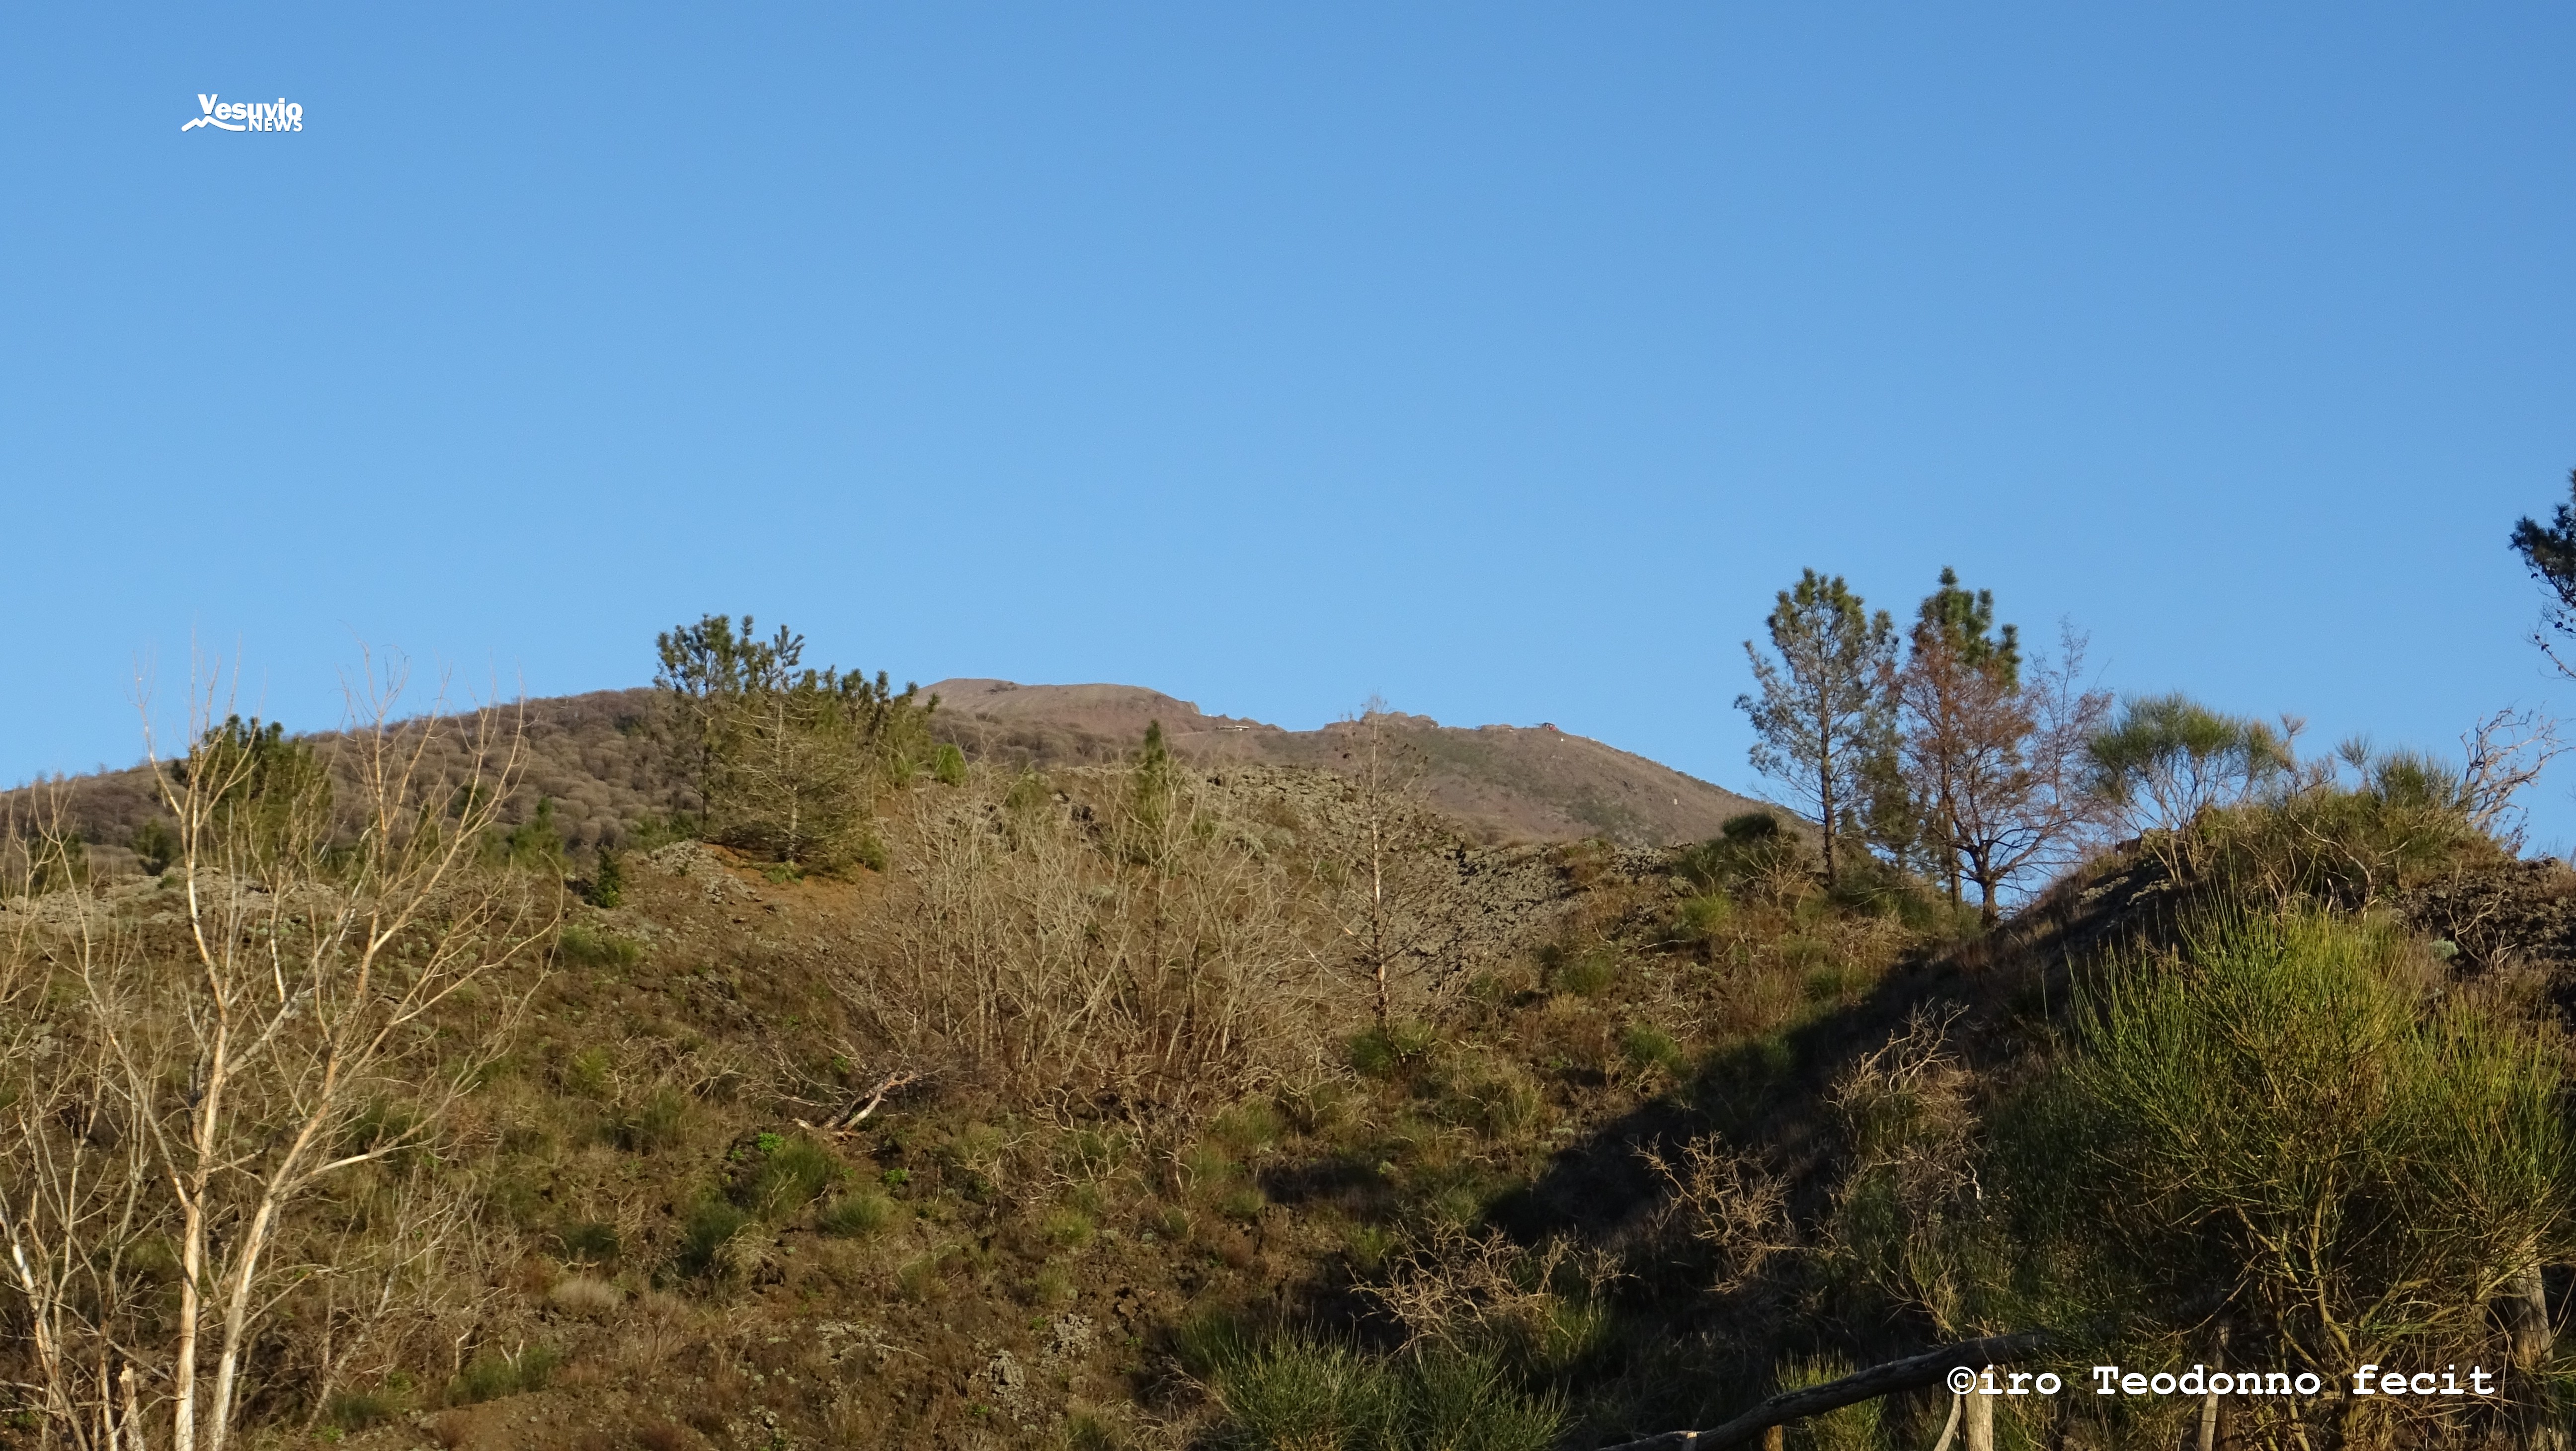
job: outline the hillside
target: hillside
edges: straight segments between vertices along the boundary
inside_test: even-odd
[[[1750,811],[1786,812],[1624,751],[1547,726],[1446,727],[1424,717],[1396,714],[1386,717],[1393,769],[1469,837],[1484,844],[1570,842],[1597,836],[1624,847],[1665,846],[1714,837],[1728,818]],[[1205,764],[1265,764],[1345,771],[1352,767],[1355,727],[1345,722],[1301,733],[1246,719],[1203,714],[1196,705],[1151,690],[1121,685],[1042,686],[981,679],[951,679],[923,688],[942,702],[931,723],[935,737],[958,744],[969,759],[1012,769],[1111,763],[1132,754],[1150,722],[1160,721],[1176,755]],[[623,841],[645,820],[694,806],[657,724],[657,692],[639,688],[531,700],[524,704],[524,763],[511,820],[546,800],[568,846],[580,852]],[[68,819],[103,866],[131,868],[124,844],[160,809],[147,775],[138,768],[79,777],[62,783]],[[36,808],[33,796],[12,792],[21,813]]]
[[[1569,841],[1598,836],[1624,846],[1661,846],[1710,838],[1736,814],[1775,808],[1616,748],[1547,726],[1449,727],[1422,716],[1392,714],[1386,719],[1400,771],[1414,777],[1431,803],[1487,841]],[[989,679],[949,679],[926,688],[941,699],[942,732],[987,759],[1058,764],[1115,759],[1158,720],[1177,755],[1207,763],[1246,762],[1348,770],[1360,748],[1357,724],[1344,722],[1301,733],[1242,718],[1205,715],[1197,705],[1149,690],[1122,685],[1022,685]]]
[[[109,1412],[124,1370],[141,1417],[171,1424],[184,1262],[243,1307],[245,1443],[596,1451],[895,1446],[951,1451],[1594,1451],[1693,1426],[1706,1446],[1752,1445],[1880,1451],[1935,1444],[1969,1414],[1968,1446],[2215,1447],[2490,1448],[2549,1411],[2576,1165],[2565,1107],[2576,872],[2513,859],[2460,805],[2391,774],[2236,801],[2092,858],[1995,930],[1869,858],[1827,883],[1807,840],[1754,821],[1683,848],[1489,838],[1659,780],[1643,762],[1553,734],[1390,722],[1429,800],[1358,788],[1351,728],[1292,734],[1127,688],[955,684],[942,728],[972,758],[923,770],[910,734],[867,789],[868,856],[806,863],[664,821],[622,853],[570,855],[524,824],[535,792],[576,832],[624,833],[672,799],[643,692],[530,704],[522,801],[475,789],[451,718],[267,746],[202,741],[184,771],[213,834],[153,877],[102,847],[82,874],[46,839],[19,837],[0,891],[0,1209],[29,1260],[0,1286],[0,1448],[52,1446]],[[2305,1317],[2320,1304],[2377,1363],[2509,1366],[2505,1398],[2471,1401],[1953,1399],[1932,1376],[1966,1354],[2082,1377],[2086,1365],[2331,1364]],[[63,784],[102,823],[140,799],[132,772]],[[2285,1259],[2260,1237],[2316,1233],[2322,1201],[2349,1227]],[[1446,809],[1441,790],[1503,802],[1480,821]],[[236,1043],[259,1063],[199,1092]],[[1169,755],[1127,744],[1146,720],[1165,724]]]

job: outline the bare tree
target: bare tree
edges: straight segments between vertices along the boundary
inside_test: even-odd
[[[2514,799],[2540,776],[2551,761],[2569,749],[2559,738],[2557,721],[2537,711],[2509,707],[2489,715],[2461,737],[2465,761],[2461,774],[2461,800],[2471,826],[2518,852],[2524,840],[2523,814]]]
[[[468,992],[529,951],[552,924],[560,889],[479,864],[518,762],[516,724],[494,711],[396,722],[402,675],[370,665],[351,686],[352,727],[316,746],[217,710],[217,673],[200,673],[184,755],[151,761],[180,840],[169,881],[180,897],[173,929],[152,933],[109,900],[75,891],[21,932],[10,960],[15,982],[36,984],[7,1023],[20,1090],[0,1133],[0,1181],[16,1187],[0,1207],[13,1289],[23,1301],[52,1435],[75,1447],[141,1451],[147,1411],[176,1451],[227,1446],[255,1371],[262,1322],[284,1297],[324,1272],[296,1211],[325,1180],[367,1172],[433,1140],[509,1029],[519,998]],[[468,767],[460,790],[424,764],[448,735],[462,735]]]
[[[1998,918],[2001,893],[2033,872],[2058,866],[2100,819],[2100,803],[2087,784],[2090,746],[2109,713],[2109,695],[2082,688],[2084,640],[2070,629],[2064,632],[2059,656],[2003,668],[1993,659],[1973,660],[1940,632],[1918,631],[1906,667],[1896,675],[1896,691],[1906,717],[1900,756],[1951,868],[1953,901],[1961,878],[1979,886],[1981,917],[1989,926]]]
[[[1351,813],[1327,833],[1335,850],[1328,875],[1338,881],[1336,916],[1354,966],[1369,990],[1374,1018],[1381,1030],[1395,1020],[1401,996],[1420,999],[1440,955],[1426,921],[1426,901],[1432,891],[1434,833],[1427,828],[1419,765],[1391,723],[1396,720],[1382,699],[1373,695],[1347,727]]]

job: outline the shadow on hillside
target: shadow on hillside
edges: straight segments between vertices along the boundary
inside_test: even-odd
[[[1626,1235],[1662,1198],[1665,1186],[1643,1161],[1647,1149],[1671,1159],[1684,1141],[1711,1132],[1764,1152],[1793,1182],[1812,1185],[1835,1151],[1828,1094],[1855,1062],[1903,1030],[1918,1007],[1963,1007],[1950,1042],[1974,1070],[1991,1070],[2014,1059],[2036,1030],[2068,1002],[2070,964],[2145,923],[2158,886],[2149,874],[2133,870],[2108,876],[2080,874],[2043,896],[1992,936],[1933,957],[1900,963],[1860,1000],[1777,1035],[1743,1042],[1712,1054],[1688,1083],[1629,1112],[1555,1155],[1539,1179],[1488,1206],[1490,1222],[1522,1244],[1561,1234],[1600,1244]]]

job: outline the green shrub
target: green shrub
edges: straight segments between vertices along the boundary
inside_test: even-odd
[[[611,1057],[605,1048],[595,1046],[577,1052],[565,1061],[563,1073],[564,1086],[570,1091],[583,1097],[597,1099],[608,1097],[611,1086]]]
[[[1343,1244],[1344,1252],[1353,1269],[1363,1276],[1375,1276],[1401,1244],[1400,1237],[1386,1228],[1370,1224],[1358,1224],[1350,1227],[1345,1234]]]
[[[621,1239],[615,1225],[604,1222],[571,1222],[558,1231],[557,1238],[566,1260],[577,1263],[610,1263],[617,1259],[621,1251]]]
[[[726,1269],[722,1250],[753,1221],[752,1216],[726,1200],[712,1199],[699,1202],[689,1213],[684,1222],[675,1263],[684,1277],[718,1277]]]
[[[1878,1451],[1885,1443],[1885,1400],[1873,1397],[1792,1424],[1787,1438],[1789,1445],[1804,1451]],[[1849,1374],[1853,1367],[1838,1357],[1823,1356],[1796,1358],[1781,1366],[1777,1385],[1785,1391],[1822,1384]]]
[[[1240,1317],[1220,1308],[1210,1308],[1188,1315],[1173,1331],[1172,1348],[1184,1371],[1200,1380],[1213,1380],[1254,1353],[1257,1341],[1249,1328]]]
[[[1670,929],[1671,936],[1677,941],[1694,944],[1706,943],[1720,936],[1734,920],[1734,902],[1723,890],[1712,890],[1683,899],[1678,905]]]
[[[1198,1144],[1180,1155],[1177,1167],[1180,1186],[1189,1193],[1198,1194],[1212,1193],[1233,1182],[1242,1171],[1242,1166],[1215,1144]]]
[[[146,874],[157,877],[163,874],[181,853],[181,843],[177,833],[169,823],[158,817],[147,821],[133,833],[130,844]]]
[[[936,1250],[903,1263],[897,1270],[897,1288],[906,1300],[916,1303],[924,1303],[936,1297],[944,1287],[947,1261],[952,1251]]]
[[[933,755],[931,774],[936,781],[947,786],[962,786],[967,778],[966,762],[962,753],[954,743],[942,742]]]
[[[1533,1129],[1546,1116],[1547,1105],[1544,1093],[1509,1063],[1491,1063],[1453,1088],[1450,1102],[1443,1111],[1446,1117],[1472,1126],[1493,1139],[1513,1139]]]
[[[390,1422],[402,1415],[406,1407],[405,1397],[389,1389],[379,1388],[372,1390],[352,1390],[334,1393],[325,1405],[324,1418],[329,1424],[343,1431],[362,1431]]]
[[[1651,1025],[1642,1024],[1629,1027],[1622,1035],[1621,1046],[1622,1055],[1631,1066],[1639,1071],[1658,1070],[1676,1078],[1684,1076],[1687,1070],[1687,1058],[1678,1042],[1670,1035]]]
[[[1277,1098],[1277,1103],[1297,1132],[1309,1135],[1331,1134],[1351,1122],[1353,1115],[1353,1095],[1345,1083],[1332,1079],[1325,1079],[1309,1085],[1282,1089]]]
[[[701,818],[682,811],[643,816],[622,833],[622,843],[626,850],[648,853],[667,845],[701,839],[705,824]]]
[[[634,1153],[648,1153],[675,1146],[683,1135],[690,1108],[688,1097],[674,1088],[658,1089],[632,1111],[610,1118],[603,1126],[607,1137],[621,1148]]]
[[[2119,961],[2082,988],[2075,1045],[2061,1072],[2007,1115],[2001,1138],[2028,1263],[2059,1254],[2089,1264],[2121,1311],[2178,1326],[2196,1323],[2210,1297],[2224,1292],[2270,1340],[2245,1346],[2246,1364],[2466,1361],[2491,1333],[2489,1293],[2560,1241],[2576,1172],[2556,1050],[2538,1034],[2462,999],[2425,996],[2406,939],[2390,925],[2299,916],[2203,924],[2174,957]]]
[[[1240,1354],[1218,1368],[1218,1398],[1228,1418],[1221,1444],[1242,1451],[1302,1451],[1311,1447],[1374,1447],[1395,1444],[1394,1433],[1403,1413],[1394,1381],[1379,1364],[1344,1344],[1296,1338]]]
[[[1811,1003],[1824,1004],[1844,1001],[1856,991],[1861,981],[1861,975],[1854,969],[1844,964],[1830,964],[1813,968],[1804,974],[1801,985],[1804,996]]]
[[[890,1198],[872,1191],[859,1191],[836,1198],[819,1212],[816,1219],[817,1227],[826,1234],[849,1238],[862,1238],[876,1233],[892,1221],[899,1209]]]
[[[1607,990],[1616,980],[1619,967],[1617,955],[1607,947],[1594,947],[1562,955],[1551,971],[1551,985],[1556,991],[1579,997],[1594,997]]]
[[[1080,1178],[1099,1179],[1115,1171],[1126,1159],[1134,1146],[1132,1138],[1120,1133],[1085,1128],[1072,1131],[1058,1146],[1059,1159],[1070,1174]]]
[[[545,1389],[560,1364],[560,1355],[550,1347],[534,1344],[514,1354],[484,1354],[469,1362],[450,1384],[447,1399],[451,1404],[464,1405]]]
[[[1722,824],[1721,835],[1682,850],[1675,864],[1682,875],[1705,892],[1731,889],[1806,865],[1808,854],[1802,842],[1784,826],[1779,816],[1770,812],[1751,812],[1732,817]]]
[[[1355,1071],[1372,1078],[1389,1078],[1426,1059],[1438,1042],[1436,1030],[1426,1023],[1399,1022],[1367,1030],[1352,1039],[1348,1047],[1348,1058]]]
[[[603,846],[598,850],[595,870],[583,893],[591,904],[602,909],[614,908],[622,904],[625,888],[625,881],[620,853]]]
[[[565,861],[565,842],[555,820],[551,798],[541,798],[530,818],[501,832],[498,840],[499,855],[509,866],[529,870],[560,872]]]
[[[805,1206],[844,1172],[838,1160],[825,1148],[806,1137],[785,1138],[774,1134],[760,1135],[761,1162],[736,1193],[736,1201],[764,1220],[776,1220]]]
[[[1218,1444],[1240,1451],[1299,1451],[1319,1447],[1438,1451],[1546,1451],[1565,1422],[1562,1406],[1553,1396],[1532,1396],[1518,1386],[1494,1356],[1436,1347],[1415,1354],[1375,1357],[1340,1342],[1294,1335],[1255,1345],[1237,1329],[1228,1335],[1206,1335],[1194,1353],[1207,1366],[1225,1416]]]
[[[72,831],[58,837],[39,837],[23,844],[32,868],[29,884],[31,894],[40,895],[86,884],[91,876],[81,832]]]
[[[2277,910],[2312,904],[2343,910],[2361,909],[2471,859],[2504,860],[2509,854],[2474,828],[2461,774],[2420,753],[2401,751],[2374,756],[2356,744],[2346,751],[2360,778],[2352,784],[2316,778],[2268,800],[2202,813],[2180,832],[2158,834],[2186,870],[2240,897],[2258,900]]]
[[[1097,1226],[1091,1216],[1071,1207],[1062,1207],[1049,1212],[1039,1224],[1040,1233],[1049,1244],[1062,1249],[1078,1249],[1090,1244]]]
[[[1248,1099],[1232,1106],[1216,1117],[1211,1126],[1212,1134],[1236,1152],[1247,1156],[1275,1142],[1281,1135],[1285,1128],[1281,1115],[1273,1104],[1266,1100]]]
[[[558,958],[567,965],[581,967],[629,967],[640,961],[643,955],[643,944],[602,929],[575,922],[565,924],[557,935]]]

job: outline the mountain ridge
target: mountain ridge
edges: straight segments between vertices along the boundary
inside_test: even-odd
[[[1413,777],[1432,804],[1489,840],[1566,841],[1597,835],[1627,846],[1664,846],[1714,837],[1728,818],[1757,810],[1789,815],[1784,809],[1549,724],[1446,726],[1426,716],[1389,712],[1380,717],[1401,773]],[[1196,704],[1144,687],[1107,684],[1037,685],[963,676],[922,687],[941,701],[935,729],[974,755],[1035,765],[1110,758],[1134,748],[1148,724],[1159,722],[1172,752],[1196,764],[1261,763],[1352,770],[1364,745],[1361,722],[1344,721],[1301,732],[1243,717],[1204,714]]]
[[[1713,837],[1731,816],[1762,810],[1797,819],[1784,809],[1550,725],[1449,727],[1427,717],[1391,712],[1381,715],[1382,745],[1396,776],[1483,844],[1568,842],[1597,836],[1626,847],[1666,846]],[[1129,758],[1156,722],[1175,756],[1200,768],[1266,764],[1352,773],[1365,749],[1361,723],[1346,721],[1300,732],[1244,717],[1205,714],[1196,704],[1144,687],[1110,684],[1042,685],[960,676],[922,687],[942,701],[932,720],[933,735],[975,759],[1014,769],[1095,765]],[[583,851],[620,843],[639,822],[686,806],[676,759],[655,725],[658,691],[638,687],[524,701],[524,757],[510,820],[522,820],[545,800],[568,846]],[[46,792],[60,791],[64,824],[80,831],[98,865],[124,869],[127,842],[162,810],[146,769],[139,765],[1,793],[24,815],[48,811]]]

